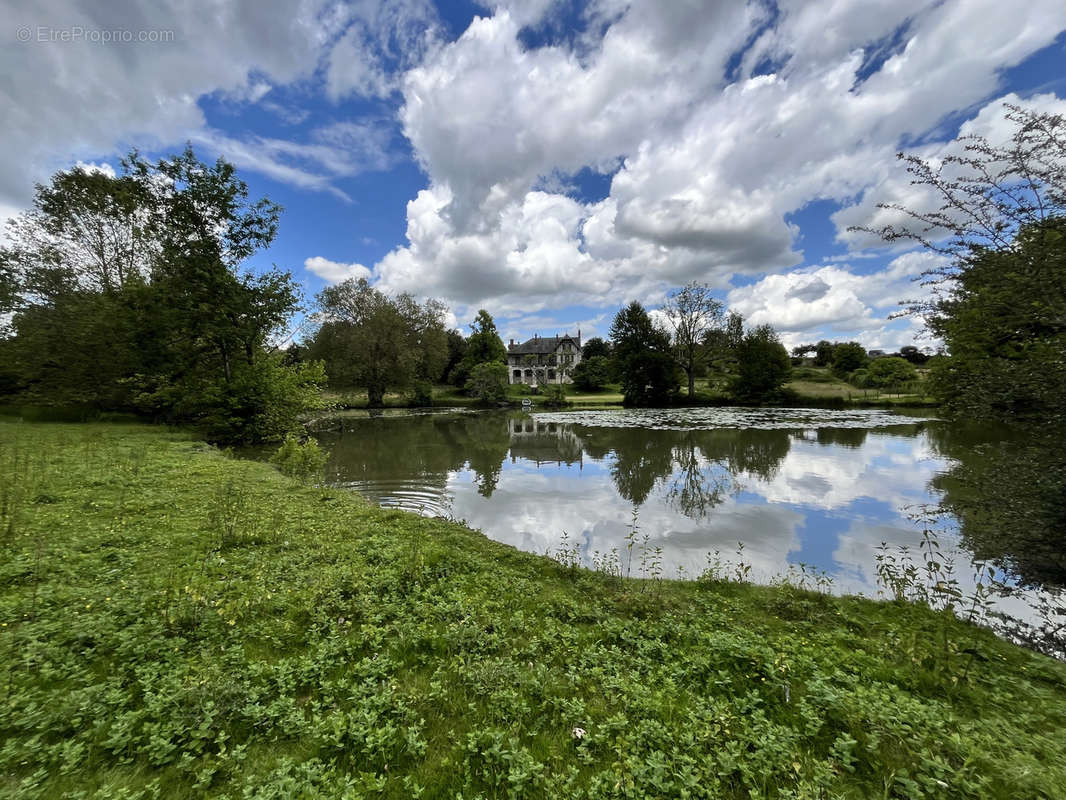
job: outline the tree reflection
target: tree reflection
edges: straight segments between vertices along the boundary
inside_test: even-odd
[[[1057,587],[1066,586],[1066,431],[1061,427],[1032,428],[1016,426],[995,428],[957,423],[929,425],[929,439],[937,452],[955,462],[949,470],[933,480],[933,487],[942,493],[941,508],[959,519],[961,538],[976,559],[990,561],[1012,571],[1027,585]]]

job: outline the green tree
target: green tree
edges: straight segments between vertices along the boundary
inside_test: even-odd
[[[904,217],[904,223],[867,230],[890,242],[911,241],[946,257],[922,277],[932,288],[931,299],[906,304],[908,312],[923,316],[930,331],[944,341],[950,358],[936,361],[930,385],[949,411],[970,416],[1012,419],[1027,417],[1059,421],[1066,419],[1066,141],[1066,117],[1035,112],[1007,104],[1006,119],[1014,125],[1009,142],[998,146],[979,136],[960,137],[950,155],[935,160],[901,154],[914,183],[939,201],[931,210],[906,208],[897,204],[881,205]]]
[[[844,378],[851,373],[866,366],[868,362],[868,357],[865,349],[857,342],[836,343],[833,348],[831,362],[833,371],[839,378]]]
[[[466,382],[465,388],[468,394],[482,402],[500,402],[506,395],[508,383],[507,365],[496,362],[485,362],[487,363],[476,364],[471,370]]]
[[[737,366],[737,350],[744,336],[743,317],[735,311],[730,311],[725,317],[724,326],[719,328],[712,328],[707,331],[704,340],[705,351],[707,355],[708,363],[717,371],[726,375],[735,374]]]
[[[572,378],[574,386],[583,391],[600,391],[610,382],[611,374],[611,367],[609,359],[601,355],[597,355],[583,359],[573,368]]]
[[[447,361],[443,374],[443,378],[453,385],[462,385],[462,381],[458,379],[458,368],[466,353],[467,347],[467,341],[458,329],[449,329],[447,333]]]
[[[477,314],[474,321],[470,326],[471,332],[466,341],[466,351],[460,363],[458,377],[465,381],[465,377],[471,373],[474,367],[480,364],[491,363],[506,364],[507,356],[507,350],[498,332],[491,314],[484,309],[480,309]]]
[[[598,337],[594,337],[587,340],[582,348],[582,356],[583,360],[598,357],[611,358],[611,349],[609,343]]]
[[[765,402],[775,400],[780,396],[782,388],[791,376],[791,360],[787,351],[770,325],[760,325],[748,332],[737,349],[738,372],[729,389],[736,398],[745,402]]]
[[[829,366],[833,360],[834,344],[827,340],[820,340],[814,347],[815,358],[814,359],[814,365],[822,367]]]
[[[290,379],[313,380],[313,370],[282,376],[268,344],[298,308],[298,288],[289,274],[275,270],[260,274],[242,271],[241,264],[258,249],[268,246],[276,233],[281,208],[267,200],[249,201],[247,188],[229,163],[201,164],[190,147],[181,154],[150,163],[135,152],[122,161],[122,174],[116,177],[79,169],[58,173],[48,185],[38,186],[33,208],[11,223],[9,243],[0,254],[0,262],[16,277],[19,301],[14,318],[15,354],[24,389],[36,402],[83,403],[99,408],[136,408],[164,419],[208,425],[217,439],[276,438],[281,427],[296,426],[299,414],[288,402],[271,409],[256,404],[280,399],[271,388]],[[264,424],[242,424],[227,430],[218,420],[233,419],[233,406]]]
[[[914,366],[903,358],[897,357],[884,357],[872,360],[867,368],[870,382],[874,387],[898,391],[905,385],[917,380],[918,375]]]
[[[926,364],[931,357],[917,347],[912,345],[908,345],[900,348],[900,356],[912,364],[920,366]]]
[[[710,331],[723,329],[725,314],[723,304],[713,297],[708,286],[693,282],[670,294],[662,310],[665,316],[672,335],[672,345],[675,358],[687,377],[687,388],[690,399],[694,396],[696,372],[706,365],[708,353],[706,343]]]
[[[625,405],[643,406],[660,405],[669,402],[678,385],[678,371],[671,352],[670,335],[655,324],[639,302],[633,301],[616,314],[610,330],[614,356],[621,379]]]
[[[444,307],[433,299],[421,305],[405,293],[393,298],[370,286],[366,279],[348,279],[342,283],[322,290],[315,298],[323,324],[309,348],[312,356],[324,359],[331,381],[344,385],[366,387],[369,407],[382,407],[387,390],[406,390],[418,382],[438,379],[447,361],[447,333],[443,323]]]

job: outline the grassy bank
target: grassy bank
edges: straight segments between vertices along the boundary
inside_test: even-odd
[[[371,507],[349,492],[295,487],[266,464],[231,459],[181,433],[132,425],[0,423],[0,797],[465,797],[854,797],[1066,797],[1066,666],[995,639],[993,635],[921,608],[733,583],[622,582],[501,546],[459,525]]]

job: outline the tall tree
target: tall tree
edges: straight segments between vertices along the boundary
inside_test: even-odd
[[[670,334],[656,325],[639,302],[633,301],[619,311],[615,317],[610,330],[614,356],[621,378],[625,404],[630,405],[647,406],[666,404],[676,390],[678,381],[677,369],[671,351]]]
[[[738,373],[730,388],[737,398],[746,402],[765,402],[777,399],[783,386],[789,379],[791,372],[791,361],[787,351],[770,325],[760,325],[748,332],[737,349],[738,361]]]
[[[710,331],[723,329],[725,314],[723,304],[713,297],[708,286],[693,282],[670,294],[662,310],[671,330],[673,351],[678,364],[686,372],[688,395],[692,399],[695,391],[695,376],[698,369],[706,363],[707,353],[706,342]]]
[[[931,331],[944,340],[949,356],[934,368],[934,388],[950,410],[971,415],[1010,418],[1023,414],[1066,421],[1066,255],[1066,117],[1033,111],[1007,104],[1006,120],[1014,126],[1008,141],[1002,145],[974,135],[960,137],[946,156],[935,159],[900,154],[915,185],[933,199],[930,206],[911,208],[897,204],[879,204],[904,221],[866,230],[890,242],[911,241],[947,258],[922,276],[932,290],[930,298],[905,304],[908,312],[923,317]]]
[[[203,423],[217,439],[276,438],[296,421],[289,397],[310,398],[314,369],[283,368],[267,343],[297,308],[298,290],[290,275],[276,270],[259,275],[241,271],[242,261],[274,239],[281,209],[266,199],[249,202],[247,188],[226,161],[203,165],[189,147],[182,154],[151,163],[135,152],[122,161],[121,176],[77,169],[55,175],[50,184],[38,187],[33,208],[13,221],[10,240],[0,259],[18,278],[17,312],[13,321],[23,383],[38,401],[87,403],[101,408],[134,407],[167,419]]]
[[[587,359],[598,357],[611,358],[611,349],[609,343],[598,337],[592,337],[586,341],[582,348],[582,358]]]
[[[370,286],[366,279],[349,280],[323,290],[315,297],[323,325],[309,347],[312,356],[325,360],[328,373],[334,382],[366,387],[370,407],[382,407],[385,393],[390,389],[407,389],[417,380],[429,380],[438,378],[447,358],[447,334],[444,324],[444,306],[432,300],[420,305],[405,293],[393,298]]]
[[[480,309],[470,327],[471,333],[467,338],[466,352],[461,363],[464,374],[469,374],[472,369],[479,364],[488,363],[506,363],[507,357],[506,348],[498,332],[491,314],[486,309]]]

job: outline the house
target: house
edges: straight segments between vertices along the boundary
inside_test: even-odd
[[[572,370],[581,360],[581,334],[579,329],[575,337],[568,334],[552,337],[540,337],[536,335],[524,343],[518,344],[512,339],[508,347],[507,363],[510,383],[532,385],[571,383]]]

